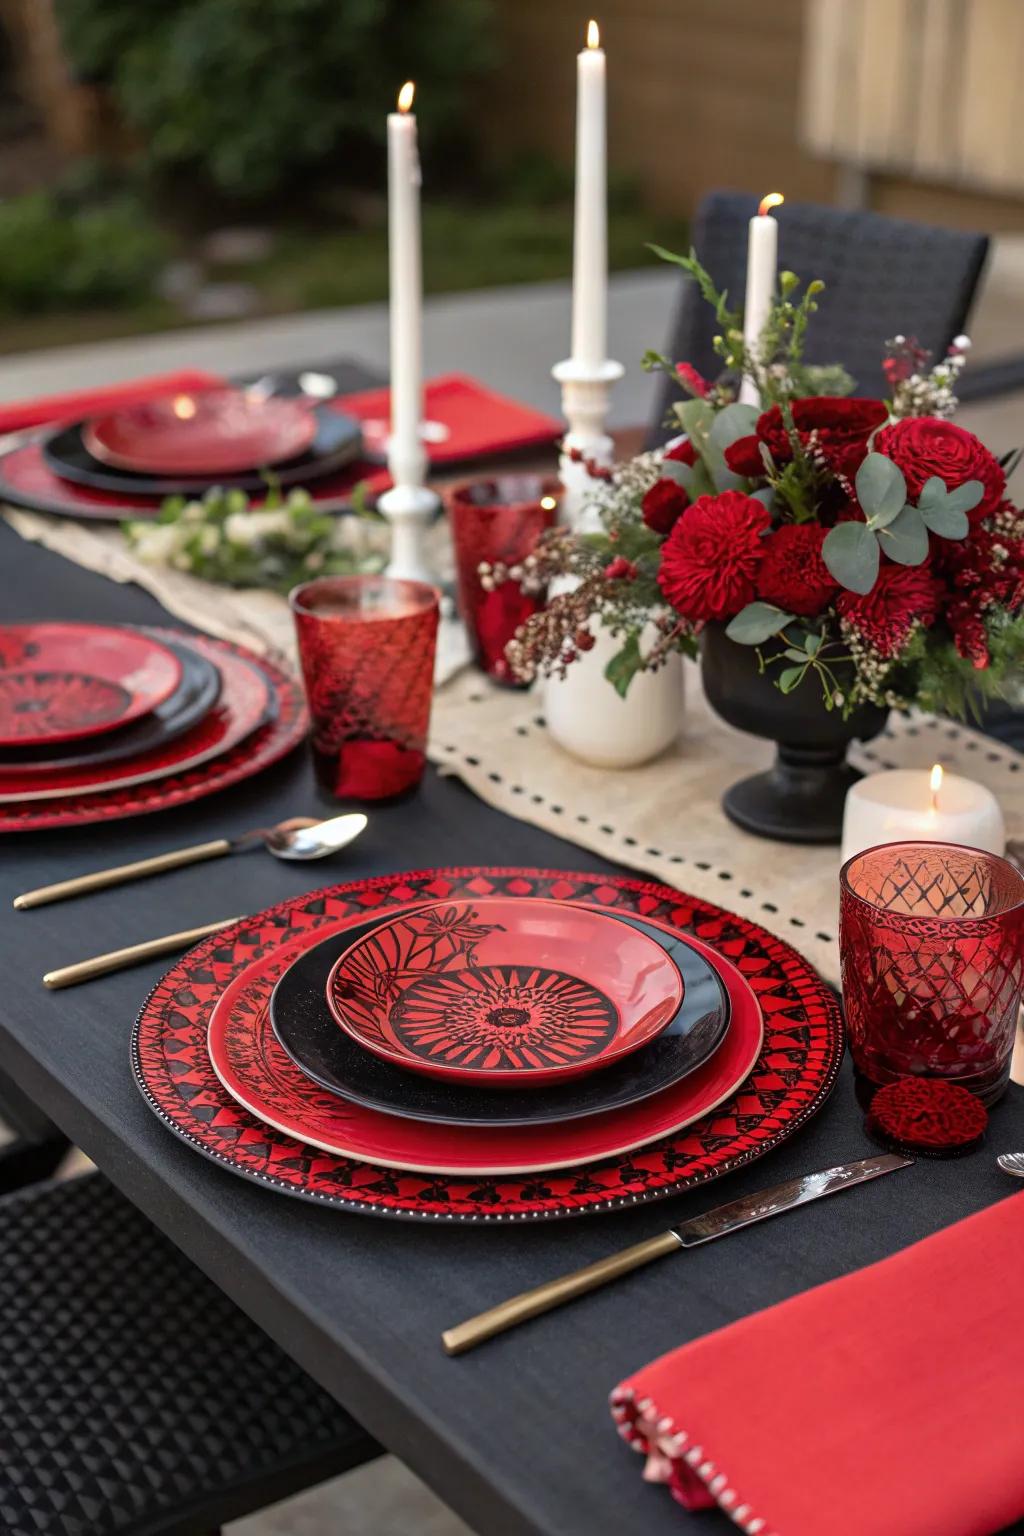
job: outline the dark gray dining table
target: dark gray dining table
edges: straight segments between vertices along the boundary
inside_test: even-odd
[[[128,1042],[137,1009],[166,966],[158,961],[60,993],[43,990],[42,973],[65,962],[245,910],[252,912],[323,884],[374,874],[450,864],[511,863],[584,870],[612,868],[593,855],[486,807],[457,782],[429,772],[419,794],[403,803],[373,809],[367,833],[328,866],[287,865],[257,853],[222,860],[81,900],[21,913],[10,907],[18,892],[62,877],[319,809],[310,768],[302,749],[284,763],[229,791],[170,812],[92,827],[0,837],[0,1068],[93,1159],[105,1175],[316,1379],[483,1536],[663,1536],[736,1530],[723,1514],[686,1515],[664,1488],[641,1482],[641,1460],[616,1437],[606,1402],[612,1386],[651,1359],[694,1337],[888,1254],[1014,1192],[1011,1182],[996,1170],[994,1153],[1024,1146],[1024,1089],[1013,1086],[994,1111],[985,1149],[957,1161],[930,1161],[656,1265],[453,1360],[441,1352],[440,1331],[515,1292],[651,1235],[710,1206],[798,1174],[870,1153],[847,1064],[831,1099],[815,1119],[782,1149],[719,1182],[631,1212],[509,1228],[451,1227],[382,1220],[310,1205],[244,1181],[177,1141],[154,1117],[133,1085]],[[0,526],[0,620],[58,618],[153,623],[168,619],[150,595],[86,572]],[[771,1379],[736,1382],[736,1412],[773,1389]],[[801,1368],[799,1362],[779,1360],[779,1373]]]

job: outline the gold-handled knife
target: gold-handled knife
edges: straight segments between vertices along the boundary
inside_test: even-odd
[[[442,1333],[443,1346],[449,1355],[457,1355],[504,1331],[593,1290],[660,1257],[701,1244],[818,1199],[913,1164],[913,1158],[895,1154],[881,1154],[806,1175],[715,1208],[672,1229],[510,1299]]]
[[[43,978],[43,985],[50,990],[62,989],[179,950],[188,948],[200,940],[242,920],[240,916],[234,916],[102,954],[46,973]]]

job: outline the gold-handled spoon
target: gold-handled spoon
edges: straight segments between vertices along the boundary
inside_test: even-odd
[[[366,828],[367,818],[363,813],[350,813],[321,821],[301,817],[289,819],[269,828],[257,829],[232,839],[218,839],[59,882],[21,894],[12,902],[16,909],[25,910],[215,858],[261,846],[277,858],[288,861],[309,861],[327,857],[348,845]]]

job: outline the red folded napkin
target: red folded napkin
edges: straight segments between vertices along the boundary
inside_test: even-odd
[[[426,442],[429,460],[435,466],[550,444],[565,431],[564,422],[490,390],[468,376],[451,374],[426,382],[424,394],[424,416],[429,428],[433,423],[446,430],[443,439]],[[337,398],[334,406],[364,423],[367,449],[384,453],[390,417],[390,395],[386,386]]]
[[[223,378],[196,370],[183,370],[176,372],[17,402],[0,406],[0,435],[47,423],[87,417],[158,397],[202,390],[224,383]]]
[[[990,1536],[1024,1514],[1024,1200],[1015,1195],[875,1265],[827,1284],[682,1347],[641,1370],[612,1393],[612,1410],[624,1438],[648,1456],[647,1479],[668,1483],[674,1496],[689,1509],[719,1504],[743,1530],[755,1536]]]

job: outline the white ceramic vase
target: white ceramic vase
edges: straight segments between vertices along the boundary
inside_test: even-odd
[[[682,726],[685,682],[682,657],[674,652],[657,672],[642,672],[635,676],[624,699],[603,675],[608,662],[621,649],[622,641],[591,620],[596,645],[569,666],[565,679],[549,678],[544,685],[544,713],[549,733],[559,746],[584,763],[605,768],[637,767],[657,756],[676,739]],[[653,644],[657,634],[652,624],[641,637],[641,647],[646,650]]]

